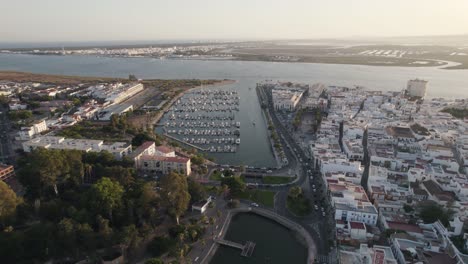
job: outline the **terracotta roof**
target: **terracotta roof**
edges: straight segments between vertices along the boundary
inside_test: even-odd
[[[346,222],[344,220],[338,219],[337,221],[336,219],[336,224],[340,224],[344,225]]]
[[[373,264],[384,264],[385,262],[385,253],[384,251],[379,249],[375,249],[374,252],[375,252],[374,257]]]
[[[363,229],[363,230],[365,229],[365,225],[361,222],[350,222],[350,225],[351,229]]]
[[[7,164],[0,163],[0,169],[8,169],[14,166],[11,165],[7,165]]]
[[[170,148],[165,146],[159,146],[155,148],[157,149],[156,150],[163,153],[167,154],[175,151]]]
[[[149,148],[154,144],[156,144],[152,141],[147,141],[143,143],[143,144],[136,148],[134,152],[133,153],[134,156],[136,156],[140,154]]]
[[[398,230],[415,233],[423,233],[423,231],[418,225],[402,223],[387,221],[387,223],[390,229]]]

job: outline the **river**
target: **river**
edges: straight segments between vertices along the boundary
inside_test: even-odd
[[[257,82],[265,80],[277,80],[313,83],[319,82],[329,85],[351,86],[359,85],[371,90],[398,91],[403,89],[409,79],[418,78],[429,80],[427,95],[431,97],[468,98],[468,70],[445,70],[432,67],[392,67],[330,64],[296,63],[266,62],[232,61],[174,60],[164,60],[149,58],[116,58],[89,56],[51,56],[0,54],[0,70],[24,71],[37,73],[111,77],[126,77],[130,74],[134,74],[139,78],[184,79],[190,78],[199,79],[232,79],[238,81],[228,86],[239,90],[241,98],[239,116],[241,123],[241,144],[239,150],[234,154],[220,154],[216,155],[217,162],[265,167],[275,166],[275,162],[266,135],[266,127],[257,98],[254,87]],[[251,125],[254,120],[257,126]]]

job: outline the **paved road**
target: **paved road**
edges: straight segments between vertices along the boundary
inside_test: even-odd
[[[319,263],[336,263],[336,254],[330,254],[330,249],[329,240],[334,240],[334,213],[329,201],[329,197],[327,193],[327,189],[319,172],[312,168],[310,153],[302,148],[298,143],[294,137],[294,132],[289,128],[285,127],[284,120],[280,120],[273,108],[271,93],[266,92],[262,94],[267,97],[264,101],[266,101],[270,115],[274,124],[289,163],[286,167],[273,171],[273,174],[279,174],[287,172],[298,175],[298,179],[295,181],[294,185],[302,187],[306,196],[312,201],[313,212],[307,216],[301,217],[294,215],[286,208],[286,204],[288,191],[291,186],[281,186],[277,185],[263,186],[259,185],[259,189],[271,190],[277,192],[274,203],[274,211],[278,214],[298,223],[311,235],[315,242],[317,249]],[[211,246],[213,242],[210,238],[205,247],[200,247],[189,254],[192,261],[198,256],[207,254],[205,250]],[[207,236],[211,236],[211,230],[208,230]],[[240,201],[249,205],[250,201]],[[318,210],[314,210],[314,205],[318,205]],[[321,206],[322,206],[326,216],[323,216]],[[209,184],[212,182],[205,182]]]
[[[215,201],[215,206],[212,208],[208,208],[204,214],[208,217],[212,217],[216,219],[214,225],[208,225],[205,233],[202,239],[193,244],[192,243],[192,248],[186,258],[191,260],[191,263],[203,263],[203,259],[204,260],[209,258],[208,254],[210,249],[215,244],[214,239],[218,234],[222,226],[226,219],[227,214],[226,207],[226,201],[219,195]],[[217,211],[221,212],[221,216],[219,218],[217,215]],[[206,241],[204,245],[202,241]]]
[[[282,142],[283,146],[286,146],[285,152],[291,165],[299,175],[299,179],[296,185],[301,186],[304,190],[304,194],[312,200],[313,204],[318,206],[320,210],[313,209],[312,213],[305,217],[298,217],[290,213],[286,207],[287,193],[288,187],[275,187],[278,192],[275,198],[275,211],[279,214],[287,217],[301,224],[311,235],[315,240],[319,254],[323,256],[328,256],[329,250],[328,239],[334,240],[333,232],[334,228],[334,213],[329,201],[326,187],[320,174],[312,168],[308,151],[306,152],[297,142],[293,136],[294,133],[284,125],[284,120],[279,119],[277,113],[273,108],[271,93],[265,92],[267,104],[273,122]],[[323,207],[326,215],[323,217],[321,207]]]

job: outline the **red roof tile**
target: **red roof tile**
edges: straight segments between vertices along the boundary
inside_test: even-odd
[[[155,148],[157,149],[156,150],[163,153],[167,154],[168,153],[174,152],[175,151],[170,148],[165,146],[159,146]]]
[[[359,222],[350,222],[350,225],[351,229],[365,229],[365,225],[363,223]]]

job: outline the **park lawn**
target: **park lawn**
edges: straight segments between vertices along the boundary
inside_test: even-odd
[[[264,184],[283,184],[288,183],[294,180],[295,179],[294,177],[282,176],[264,176],[263,179],[262,178]]]
[[[210,176],[209,179],[213,181],[221,181],[222,177],[221,178],[222,173],[218,171],[213,171]]]
[[[305,197],[301,196],[297,199],[291,199],[289,196],[287,199],[287,207],[289,211],[298,216],[305,216],[311,213],[311,206],[310,201]]]
[[[256,203],[261,204],[265,206],[273,207],[274,205],[274,197],[276,193],[276,192],[264,190],[252,190],[248,189],[250,190],[246,190],[239,195],[239,198],[249,200]]]

